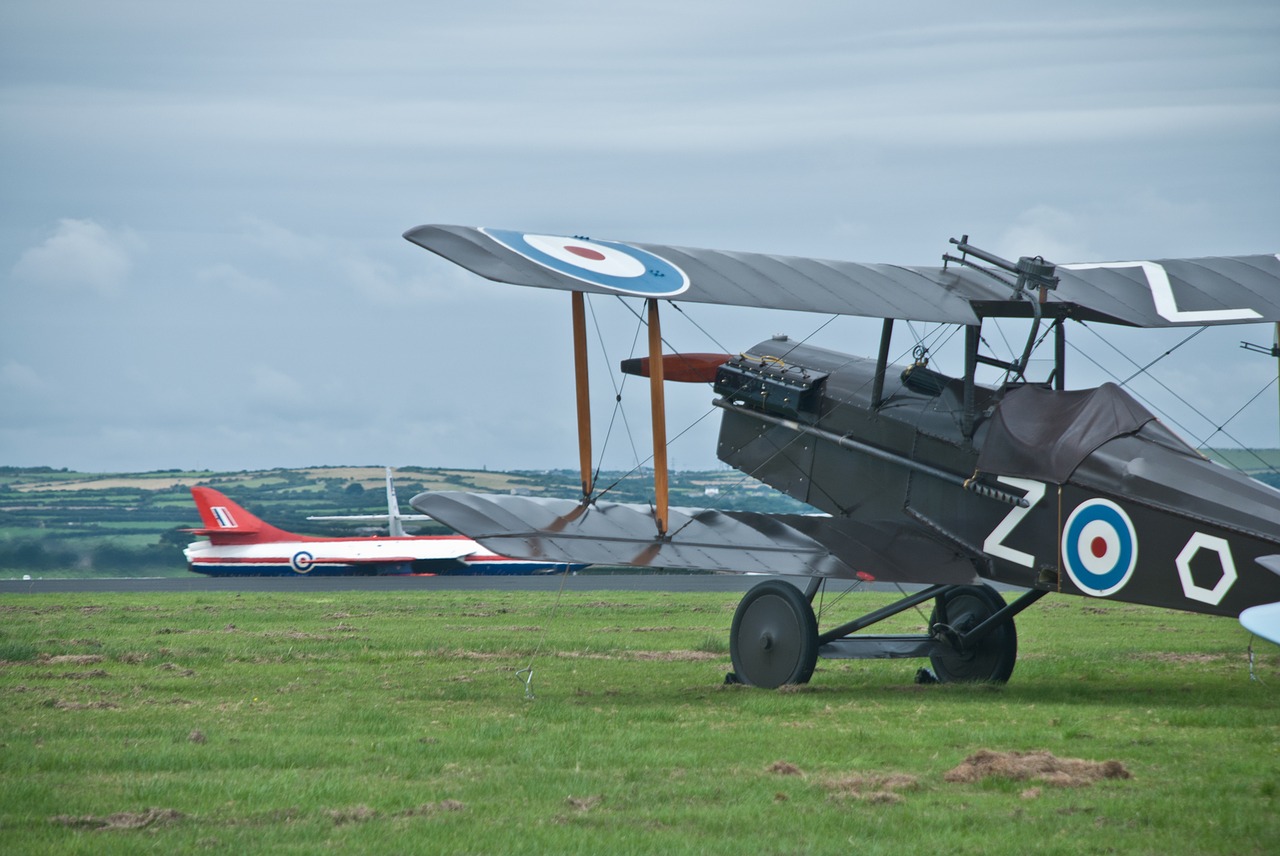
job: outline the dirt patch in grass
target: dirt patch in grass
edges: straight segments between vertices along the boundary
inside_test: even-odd
[[[641,651],[627,652],[626,658],[644,661],[667,662],[701,662],[723,660],[724,655],[709,652],[686,650],[674,650],[672,651]]]
[[[829,778],[823,783],[830,793],[833,799],[842,800],[852,799],[875,804],[895,804],[901,802],[903,798],[901,792],[915,789],[919,783],[915,776],[894,773],[886,774],[866,774],[857,773]]]
[[[945,774],[944,781],[951,783],[972,783],[988,777],[1002,778],[1017,781],[1035,780],[1062,787],[1083,787],[1103,779],[1128,779],[1133,777],[1120,761],[1112,760],[1099,762],[1068,758],[1058,758],[1048,751],[1016,752],[1000,752],[984,749],[970,756],[961,764]]]
[[[778,760],[766,767],[766,771],[777,775],[800,776],[804,776],[803,772],[798,766],[786,761]]]
[[[105,817],[61,815],[50,818],[50,822],[56,825],[77,828],[88,828],[100,831],[113,830],[129,830],[173,823],[183,819],[185,815],[173,809],[152,808],[142,812],[120,812]]]
[[[1137,659],[1177,664],[1209,664],[1222,662],[1232,659],[1232,655],[1204,653],[1188,653],[1162,652],[1161,653],[1139,654]]]
[[[378,816],[378,812],[366,805],[358,805],[353,807],[341,809],[328,810],[324,813],[331,818],[336,825],[369,821],[374,819]]]
[[[569,806],[582,812],[586,812],[603,802],[603,797],[598,795],[593,796],[581,797],[568,796],[564,802]]]
[[[427,651],[419,651],[411,652],[408,656],[416,658],[425,658],[437,660],[452,659],[484,661],[489,661],[503,659],[509,659],[515,655],[510,652],[483,652],[457,648],[455,649],[438,649]]]
[[[178,672],[180,676],[187,677],[193,676],[197,673],[191,669],[185,669],[175,663],[169,662],[158,664],[156,668],[163,671]]]
[[[280,638],[297,641],[334,641],[334,637],[327,635],[308,633],[296,630],[288,630],[286,631],[266,631],[260,634],[263,638]]]
[[[451,799],[447,799],[432,803],[426,803],[411,809],[407,809],[397,813],[397,817],[428,816],[440,813],[465,811],[466,806],[463,802]]]
[[[98,678],[105,678],[110,676],[106,670],[100,669],[95,669],[84,672],[68,672],[55,676],[59,678],[71,680],[88,680]]]
[[[583,659],[609,661],[624,661],[629,660],[651,662],[701,662],[723,660],[725,655],[702,651],[684,650],[661,651],[627,650],[610,653],[604,653],[573,651],[558,652],[555,656],[565,659]]]
[[[103,700],[88,702],[73,701],[58,699],[49,699],[44,703],[46,707],[70,711],[97,710],[118,710],[122,707],[114,702]]]
[[[341,825],[371,821],[383,816],[381,812],[362,804],[353,807],[325,811],[326,815],[332,819],[336,825]],[[444,812],[459,812],[465,810],[465,804],[457,800],[447,799],[436,803],[427,803],[394,813],[390,816],[403,817],[428,816]]]
[[[91,665],[103,662],[106,658],[102,655],[95,654],[77,655],[55,655],[41,654],[38,658],[39,662],[47,664]]]

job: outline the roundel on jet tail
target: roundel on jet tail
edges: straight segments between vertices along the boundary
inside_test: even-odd
[[[620,242],[591,240],[587,238],[555,236],[484,228],[483,232],[504,246],[540,266],[581,281],[625,294],[647,297],[671,297],[684,292],[689,286],[689,279],[686,273],[673,263],[651,252]]]
[[[1096,498],[1080,504],[1068,517],[1062,533],[1062,559],[1072,581],[1085,593],[1094,596],[1107,596],[1121,589],[1129,580],[1136,566],[1138,553],[1138,542],[1132,521],[1120,506],[1106,499]]]

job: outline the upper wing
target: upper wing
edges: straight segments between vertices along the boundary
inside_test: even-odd
[[[671,508],[668,536],[657,538],[651,508],[603,501],[586,505],[570,500],[428,491],[413,498],[412,506],[499,554],[515,558],[563,563],[685,568],[698,570],[844,578],[898,582],[971,583],[978,579],[973,563],[907,525],[872,526],[844,518]]]
[[[406,231],[405,238],[490,280],[535,287],[672,299],[695,302],[976,325],[983,316],[1027,315],[1027,302],[1011,299],[1010,289],[981,272],[957,264],[946,268],[898,266],[563,237],[474,227],[426,225]],[[1046,314],[1068,314],[1078,318],[1147,327],[1280,321],[1280,256],[1252,256],[1057,266],[1059,287],[1047,297]]]

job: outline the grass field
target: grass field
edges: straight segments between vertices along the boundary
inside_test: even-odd
[[[913,685],[916,662],[821,661],[812,685],[768,692],[722,684],[735,594],[487,593],[281,595],[22,595],[0,599],[0,785],[0,852],[9,853],[886,853],[1275,853],[1280,842],[1280,648],[1258,641],[1251,681],[1247,634],[1235,621],[1069,598],[1049,598],[1020,618],[1021,660],[1007,687]],[[998,776],[964,775],[963,762],[983,751],[1032,754],[1004,760],[1038,763],[1046,778],[1018,778],[1018,765],[992,766]],[[889,596],[859,594],[851,610],[881,605]],[[532,700],[518,671],[532,664]]]

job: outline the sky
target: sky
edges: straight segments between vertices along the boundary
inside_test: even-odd
[[[169,3],[158,0],[6,0],[0,13],[0,465],[64,467],[94,472],[355,465],[545,469],[577,466],[568,299],[560,293],[490,284],[402,240],[403,231],[425,222],[872,262],[933,265],[961,233],[995,253],[1072,262],[1280,252],[1280,6],[1273,1],[1040,3],[682,2],[274,2]],[[1068,381],[1074,388],[1127,377],[1153,359],[1159,383],[1140,375],[1129,388],[1194,444],[1280,446],[1275,360],[1240,348],[1241,340],[1270,347],[1274,329],[1255,325],[1210,330],[1161,359],[1192,331],[1071,330]],[[647,458],[647,391],[618,377],[616,363],[644,344],[627,304],[592,300],[596,457],[607,468],[627,468]],[[873,356],[878,321],[688,305],[664,326],[673,348],[738,352],[775,333]],[[708,387],[672,387],[668,406],[674,468],[712,469],[717,421]]]

